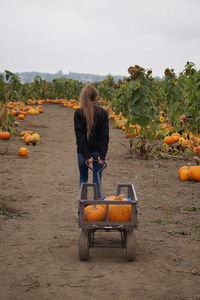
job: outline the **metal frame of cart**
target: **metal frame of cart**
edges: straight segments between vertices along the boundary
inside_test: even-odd
[[[134,229],[137,228],[137,221],[138,203],[136,193],[133,184],[118,184],[117,189],[116,196],[121,194],[122,189],[126,189],[126,195],[128,199],[127,201],[113,200],[106,201],[98,198],[97,195],[97,189],[96,184],[92,183],[83,183],[81,186],[79,196],[79,214],[78,218],[79,226],[81,230],[79,237],[79,257],[81,261],[87,261],[89,257],[89,249],[97,247],[105,247],[114,248],[119,247],[125,250],[126,259],[129,261],[134,261],[136,257],[136,238]],[[114,205],[131,205],[132,209],[131,220],[128,222],[111,222],[108,217],[109,205]],[[101,221],[92,222],[84,220],[84,210],[85,206],[92,204],[106,204],[106,216],[105,220]],[[121,243],[118,245],[114,244],[104,245],[95,245],[95,232],[97,231],[119,231],[121,235]],[[88,193],[88,188],[93,189],[93,200],[89,200]]]

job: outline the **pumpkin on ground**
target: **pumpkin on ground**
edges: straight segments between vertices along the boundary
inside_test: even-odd
[[[120,129],[122,129],[123,126],[125,126],[127,121],[125,120],[116,120],[115,123],[115,128]]]
[[[183,146],[187,146],[189,144],[189,140],[184,138],[185,137],[181,137],[178,142],[179,142],[179,144]]]
[[[174,142],[178,142],[180,138],[181,137],[179,133],[172,133],[171,137],[173,137]]]
[[[72,108],[74,109],[72,110],[76,110],[80,108],[80,105],[74,105]]]
[[[23,139],[26,145],[27,143],[27,146],[30,142],[31,144],[32,139],[32,135],[28,134],[25,134]]]
[[[24,136],[28,134],[31,135],[34,133],[31,131],[21,131],[20,134],[20,136]]]
[[[11,135],[9,132],[5,131],[0,131],[0,139],[6,140],[10,139]]]
[[[37,141],[41,140],[40,139],[40,135],[37,133],[33,133],[32,135],[36,140]]]
[[[29,110],[28,113],[28,114],[33,115],[40,113],[35,109],[33,108]]]
[[[11,110],[11,114],[14,116],[18,115],[17,114],[17,111],[15,110]]]
[[[178,172],[179,178],[181,181],[185,181],[190,180],[199,182],[200,180],[200,166],[198,165],[196,166],[184,166],[180,168],[179,168]]]
[[[190,169],[190,180],[196,181],[200,181],[200,166],[191,166]]]
[[[29,150],[25,147],[21,147],[18,152],[18,155],[22,157],[27,157],[29,154]]]
[[[24,136],[24,140],[25,144],[29,145],[31,142],[32,145],[36,145],[37,141],[35,137],[32,135],[27,134]]]
[[[190,168],[188,166],[185,166],[181,167],[178,171],[179,179],[182,181],[186,181],[190,179]]]
[[[174,143],[175,141],[174,137],[172,136],[165,136],[164,141],[164,143],[169,145]]]
[[[25,117],[25,115],[23,114],[19,114],[18,117],[19,120],[23,120]]]

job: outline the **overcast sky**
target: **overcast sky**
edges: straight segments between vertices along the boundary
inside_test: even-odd
[[[61,70],[65,73],[72,72],[101,74],[128,75],[127,67],[138,64],[147,69],[153,69],[153,75],[162,76],[166,67],[173,68],[177,74],[182,71],[187,61],[193,61],[199,70],[200,66],[200,0],[0,0],[0,73],[6,69],[14,72],[33,71],[55,73]]]

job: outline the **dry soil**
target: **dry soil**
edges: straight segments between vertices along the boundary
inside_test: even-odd
[[[30,154],[29,158],[19,158],[17,154],[18,148],[24,144],[17,136],[8,141],[0,141],[0,281],[0,300],[52,300],[56,299],[109,300],[195,300],[200,299],[200,211],[188,211],[188,207],[200,208],[200,183],[189,182],[179,182],[177,175],[178,168],[189,162],[182,160],[155,160],[143,161],[132,158],[128,151],[129,142],[124,136],[122,131],[113,128],[110,122],[110,141],[107,159],[108,166],[103,175],[103,190],[106,195],[115,194],[117,183],[130,183],[134,184],[138,199],[138,227],[136,231],[137,243],[137,256],[135,262],[126,262],[123,249],[98,248],[90,249],[90,257],[88,262],[80,262],[78,254],[78,242],[80,230],[77,223],[78,195],[78,172],[75,139],[73,128],[73,110],[53,104],[44,104],[44,113],[36,116],[27,116],[25,120],[20,123],[19,130],[26,129],[38,131],[41,136],[40,142],[35,146],[29,146]],[[119,233],[109,233],[105,232],[96,237],[99,241],[104,240],[111,241],[119,239]]]

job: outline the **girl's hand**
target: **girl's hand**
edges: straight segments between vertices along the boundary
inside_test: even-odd
[[[98,159],[98,164],[104,164],[104,162],[99,156]]]
[[[92,157],[87,160],[87,164],[92,164],[93,162],[93,158]]]

